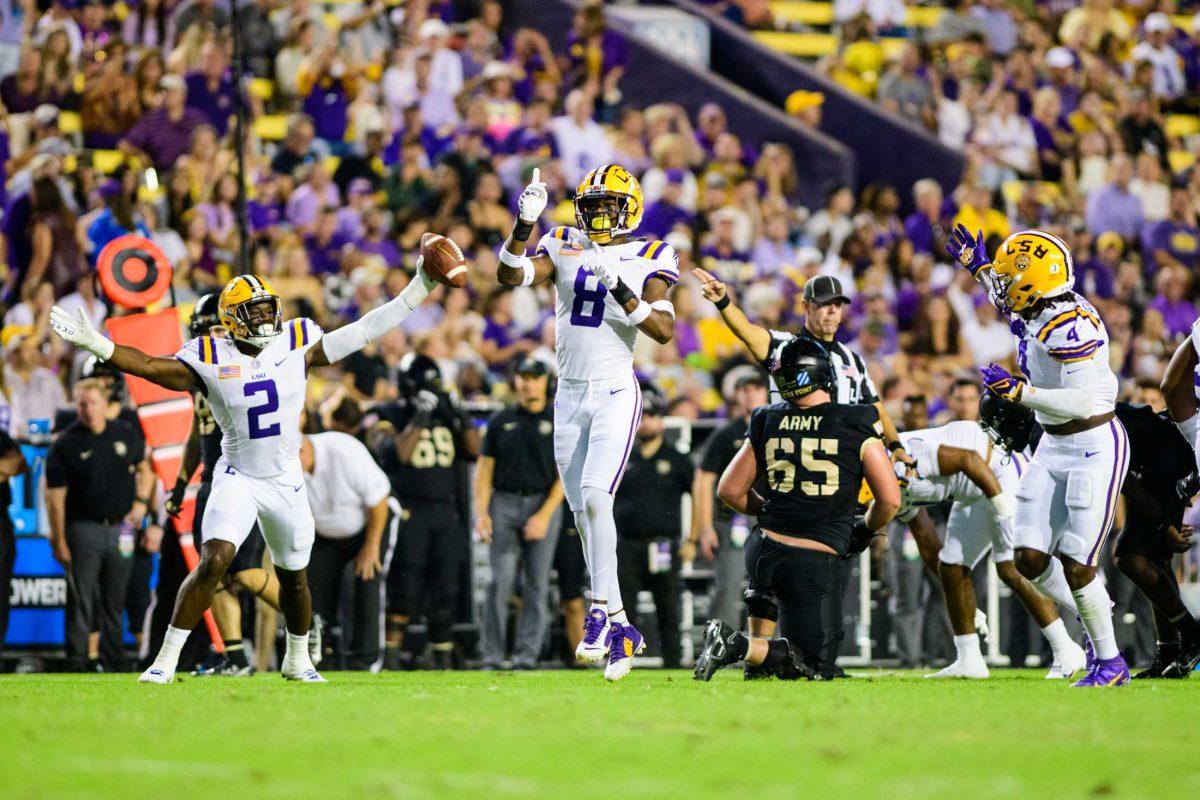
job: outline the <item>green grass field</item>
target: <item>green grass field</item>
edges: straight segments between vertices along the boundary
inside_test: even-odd
[[[140,686],[132,676],[2,676],[0,684],[0,798],[256,798],[688,798],[956,798],[1195,797],[1200,791],[1195,745],[1200,679],[1088,692],[1041,680],[1041,672],[997,672],[986,682],[929,682],[917,674],[859,672],[856,680],[829,683],[744,683],[733,673],[721,673],[709,685],[692,682],[690,673],[636,670],[621,684],[606,685],[598,672],[330,674],[329,686],[295,685],[268,674],[247,680],[193,679],[167,687]]]

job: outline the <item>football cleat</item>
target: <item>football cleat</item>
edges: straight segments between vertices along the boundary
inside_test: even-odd
[[[813,680],[817,679],[817,673],[805,663],[803,656],[800,651],[793,646],[785,639],[781,639],[787,646],[787,655],[783,662],[774,670],[774,675],[782,680]]]
[[[981,658],[979,661],[973,661],[966,662],[957,660],[938,672],[924,676],[927,679],[950,679],[954,678],[973,679],[987,679],[990,675],[987,665]]]
[[[229,659],[225,653],[218,653],[213,651],[190,673],[192,677],[207,677],[222,674],[222,670],[229,665]]]
[[[1132,676],[1132,680],[1151,679],[1158,679],[1166,677],[1165,673],[1174,665],[1179,656],[1179,644],[1158,644],[1153,660],[1147,668]]]
[[[313,667],[309,666],[295,671],[284,671],[281,673],[283,678],[287,680],[308,683],[328,683]]]
[[[138,683],[163,684],[168,684],[173,681],[175,672],[172,668],[169,670],[156,665],[152,665],[138,677]]]
[[[1072,641],[1070,648],[1059,654],[1057,656],[1045,678],[1049,680],[1064,679],[1069,679],[1077,672],[1087,668],[1087,659],[1085,651]]]
[[[610,643],[613,633],[608,616],[604,610],[599,608],[592,608],[585,619],[584,624],[584,636],[577,647],[575,655],[578,661],[593,662],[601,661],[608,655],[610,648]]]
[[[1167,678],[1184,679],[1189,677],[1200,661],[1200,640],[1196,640],[1186,637],[1182,637],[1179,649],[1179,653],[1174,662],[1164,671],[1163,676]]]
[[[770,679],[776,677],[773,671],[760,665],[756,665],[744,663],[743,677],[745,681],[750,681]]]
[[[705,628],[703,647],[694,665],[694,680],[707,682],[721,668],[734,664],[738,659],[734,658],[730,646],[730,641],[736,634],[735,629],[718,619],[711,619]],[[773,672],[756,666],[756,675],[752,678],[747,674],[748,679],[773,677]],[[751,667],[747,663],[747,670]]]
[[[1127,685],[1131,679],[1127,665],[1123,657],[1119,654],[1112,659],[1101,659],[1097,658],[1093,666],[1083,678],[1072,685],[1075,687],[1113,687]]]
[[[633,656],[639,654],[644,650],[645,644],[644,639],[632,624],[613,623],[611,627],[611,635],[608,662],[605,669],[604,678],[611,682],[618,681],[628,674],[632,667]]]

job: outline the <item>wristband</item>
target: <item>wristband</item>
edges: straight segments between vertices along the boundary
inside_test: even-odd
[[[894,440],[886,444],[888,451],[893,453],[899,450],[903,450],[904,446],[902,442],[898,440]]]
[[[714,304],[718,311],[722,311],[729,306],[731,301],[728,294],[715,301]]]
[[[995,510],[996,517],[1001,518],[1011,518],[1015,516],[1015,503],[1012,497],[1002,492],[989,499]]]
[[[653,311],[652,306],[639,299],[637,306],[627,315],[630,322],[635,325],[638,325],[650,316]]]
[[[675,310],[672,302],[668,300],[658,300],[651,303],[650,305],[652,309],[667,312],[674,320],[675,316]]]
[[[617,285],[610,290],[613,297],[622,307],[631,300],[638,299],[633,292],[624,281],[618,278]]]
[[[531,234],[533,228],[533,224],[522,220],[518,217],[513,227],[512,239],[523,242],[527,240]]]
[[[499,251],[499,262],[505,266],[514,269],[518,269],[522,271],[523,276],[521,286],[531,286],[535,276],[535,272],[532,261],[526,254],[516,255],[508,251],[507,247],[502,246]]]

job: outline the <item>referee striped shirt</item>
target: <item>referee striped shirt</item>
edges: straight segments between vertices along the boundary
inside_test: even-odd
[[[834,368],[836,383],[833,401],[840,404],[873,404],[879,401],[878,392],[868,373],[866,362],[860,355],[840,342],[829,343],[819,340],[805,327],[799,334],[770,330],[771,342],[767,357],[762,364],[769,374],[783,346],[788,342],[800,337],[814,339],[829,349]],[[781,400],[772,377],[771,384],[771,402]]]

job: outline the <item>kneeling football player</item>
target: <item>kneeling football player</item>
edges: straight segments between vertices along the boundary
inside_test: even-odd
[[[827,349],[817,341],[797,338],[782,346],[771,371],[783,401],[756,409],[751,415],[746,442],[721,477],[717,496],[737,512],[758,518],[758,531],[746,543],[745,558],[752,596],[774,596],[777,603],[749,609],[752,616],[777,613],[781,641],[752,638],[714,618],[706,627],[704,648],[695,665],[695,678],[706,681],[720,668],[743,660],[773,670],[781,677],[798,677],[797,673],[826,678],[833,677],[837,622],[835,616],[842,558],[862,549],[893,518],[900,505],[900,488],[882,440],[878,411],[873,406],[834,404],[830,398],[835,373]],[[861,523],[856,524],[858,491],[864,477],[874,496]],[[765,478],[764,496],[753,489],[758,478]],[[800,653],[801,665],[795,665],[791,645]]]

